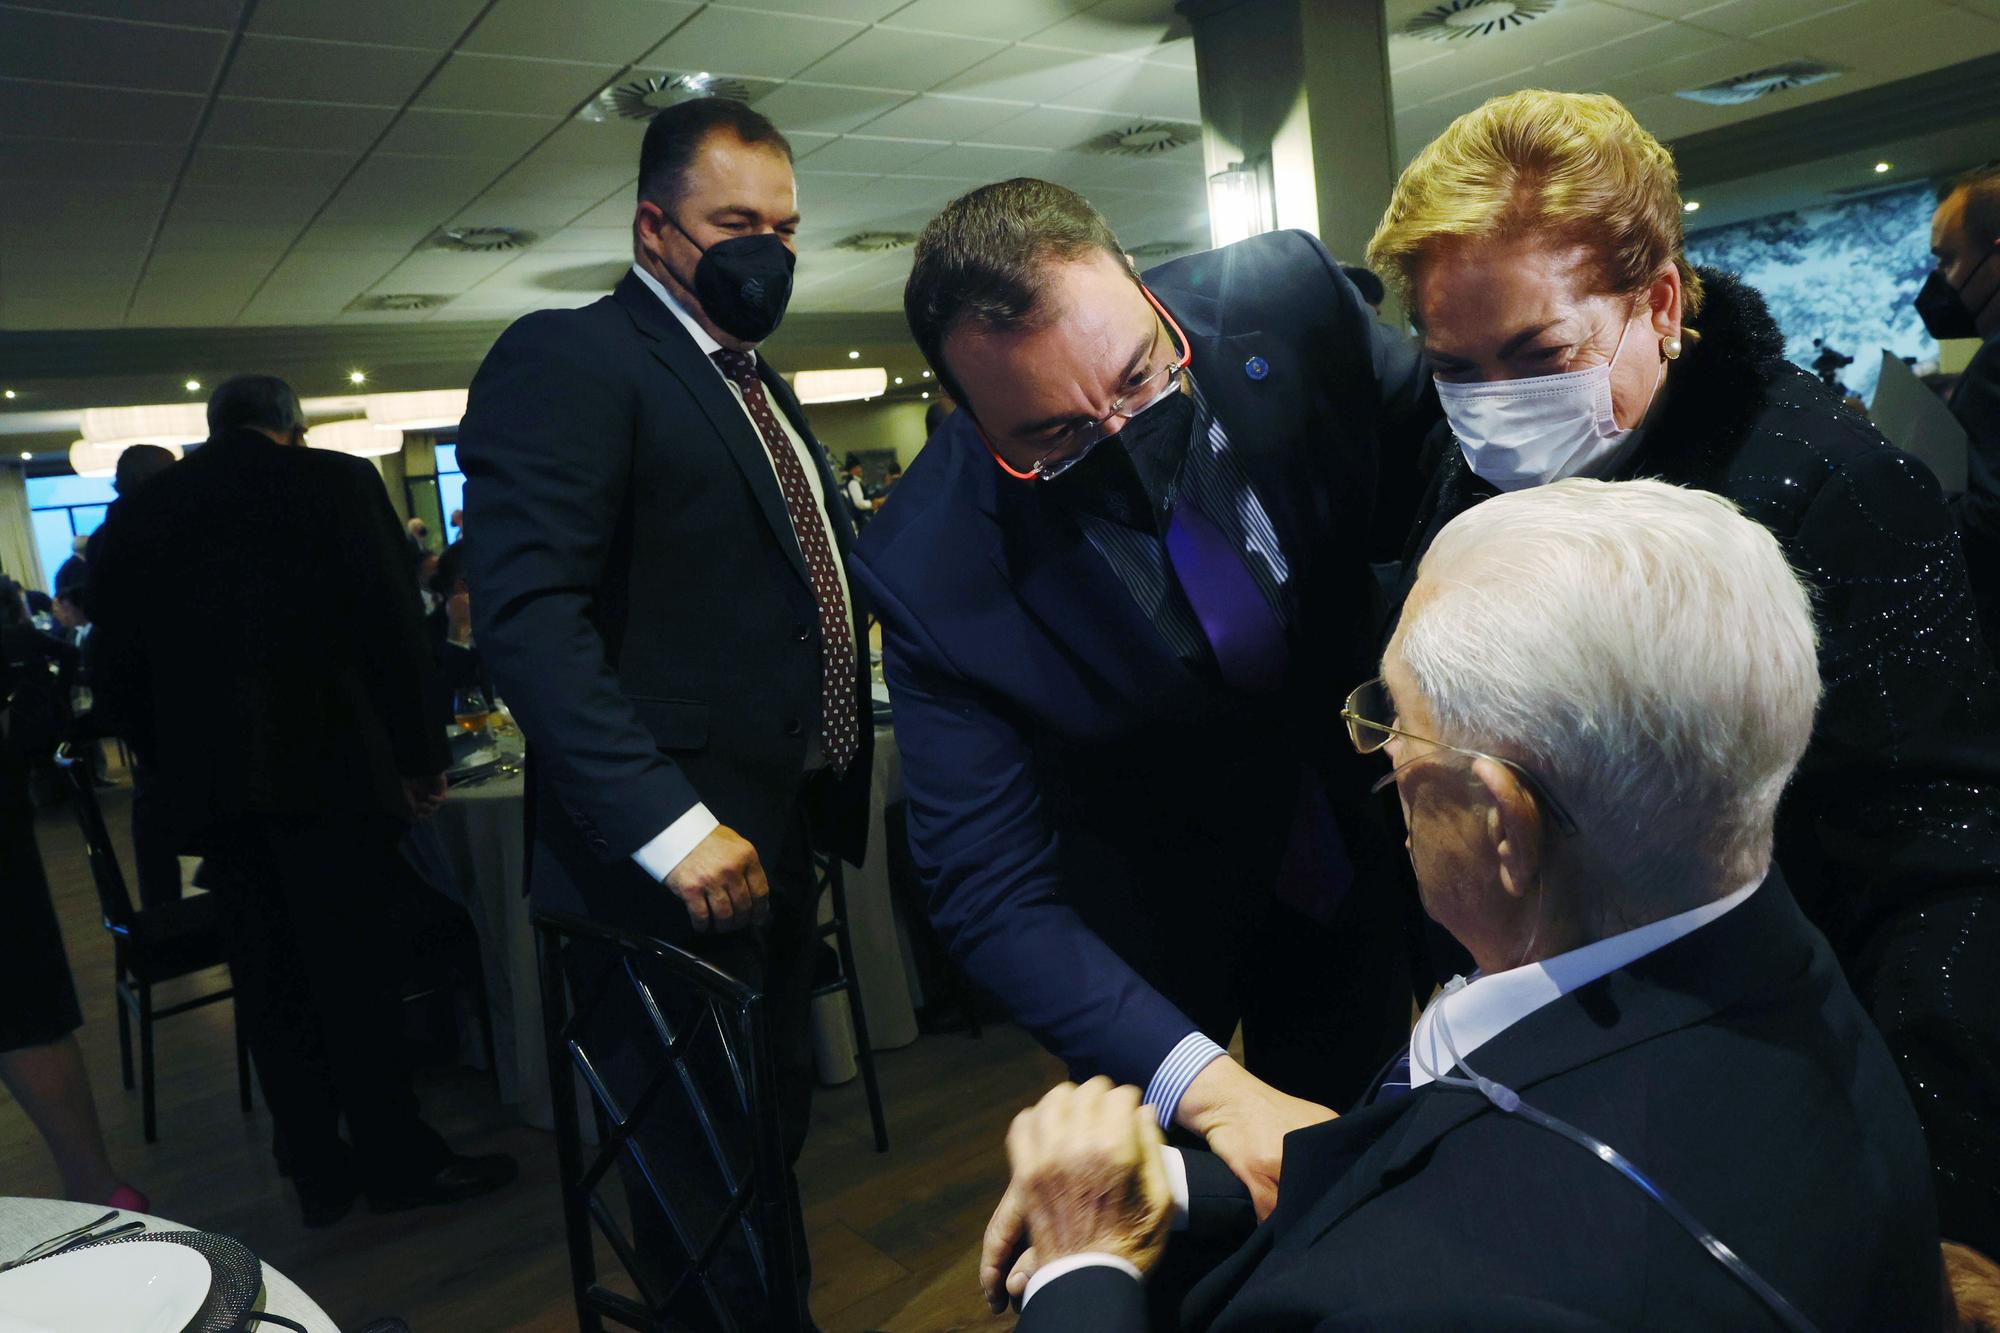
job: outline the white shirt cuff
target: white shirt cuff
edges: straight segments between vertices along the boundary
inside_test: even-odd
[[[1042,1287],[1066,1274],[1086,1267],[1103,1266],[1115,1268],[1127,1274],[1135,1281],[1142,1281],[1142,1275],[1137,1267],[1126,1259],[1108,1253],[1089,1252],[1062,1257],[1041,1267],[1029,1281],[1023,1293],[1021,1304],[1023,1309]]]
[[[1178,1149],[1164,1146],[1161,1150],[1163,1167],[1166,1177],[1172,1206],[1170,1229],[1174,1231],[1185,1231],[1188,1226],[1190,1195],[1184,1158]]]
[[[634,853],[632,858],[657,881],[663,882],[696,846],[720,826],[719,821],[704,804],[698,802],[666,828]]]
[[[1179,1101],[1200,1072],[1216,1059],[1226,1055],[1227,1051],[1197,1030],[1186,1035],[1166,1056],[1147,1085],[1144,1096],[1145,1103],[1154,1108],[1163,1129],[1172,1127]]]

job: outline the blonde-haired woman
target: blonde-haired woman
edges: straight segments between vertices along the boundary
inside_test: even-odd
[[[1369,263],[1401,292],[1431,360],[1444,413],[1433,473],[1406,552],[1408,570],[1450,519],[1497,493],[1579,475],[1614,480],[1645,476],[1724,494],[1769,528],[1814,589],[1825,693],[1813,743],[1780,812],[1776,860],[1804,907],[1828,936],[1903,1068],[1932,1146],[1945,1235],[2000,1250],[2000,818],[2000,691],[1982,645],[1953,526],[1936,481],[1806,373],[1783,360],[1783,340],[1759,295],[1729,274],[1691,268],[1684,254],[1678,179],[1670,153],[1612,97],[1527,90],[1494,99],[1455,121],[1406,167],[1369,249]]]

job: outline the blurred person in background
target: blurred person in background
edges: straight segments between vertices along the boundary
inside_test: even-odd
[[[2000,651],[2000,165],[1990,165],[1957,177],[1942,188],[1932,222],[1932,252],[1938,261],[1915,301],[1928,332],[1941,341],[1977,338],[1981,344],[1955,379],[1945,402],[1967,433],[1967,488],[1957,507],[1971,579],[1988,643]]]
[[[1813,741],[1777,814],[1776,861],[1809,917],[1827,938],[1901,1067],[1928,1135],[1945,1235],[1991,1251],[2000,1246],[2000,804],[2000,692],[1974,609],[1953,521],[1933,474],[1885,442],[1867,419],[1783,355],[1783,340],[1760,296],[1732,276],[1686,262],[1676,169],[1668,150],[1611,97],[1530,90],[1499,97],[1460,117],[1406,166],[1369,249],[1369,263],[1400,289],[1435,374],[1449,441],[1405,554],[1406,578],[1447,523],[1494,496],[1576,476],[1615,480],[1647,476],[1725,496],[1771,530],[1814,593],[1825,692]]]
[[[455,543],[437,558],[429,589],[436,603],[425,620],[434,660],[432,714],[444,728],[455,722],[455,702],[468,691],[477,691],[490,706],[494,699],[493,685],[474,637],[469,588],[466,579],[466,552],[463,545]]]
[[[874,511],[864,479],[864,465],[858,457],[850,455],[846,461],[841,491],[849,510],[850,515],[857,530],[866,524]]]
[[[380,940],[409,877],[396,848],[409,822],[430,815],[445,797],[445,736],[426,709],[429,657],[405,544],[379,474],[363,459],[304,447],[305,417],[292,387],[276,377],[243,374],[218,385],[208,403],[209,441],[133,495],[105,540],[93,586],[99,609],[98,695],[108,721],[156,771],[176,851],[206,857],[203,883],[219,896],[228,957],[259,1078],[276,1127],[281,1169],[291,1176],[307,1226],[331,1225],[362,1195],[376,1212],[461,1201],[501,1187],[516,1174],[511,1157],[460,1157],[420,1117],[404,1047],[400,998]]]
[[[421,517],[412,517],[405,523],[405,530],[408,542],[413,551],[421,552],[429,550],[429,537],[428,526]]]
[[[18,586],[0,576],[0,922],[0,1079],[40,1132],[59,1170],[64,1198],[145,1213],[150,1207],[144,1195],[119,1181],[106,1150],[89,1081],[74,1033],[83,1024],[63,941],[40,857],[28,789],[29,753],[50,759],[58,742],[40,718],[26,715],[42,706],[35,692],[21,690],[47,676],[52,651],[37,647]]]

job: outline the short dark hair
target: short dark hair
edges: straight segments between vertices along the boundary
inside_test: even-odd
[[[905,315],[915,340],[945,390],[963,408],[968,401],[945,364],[941,347],[948,335],[965,322],[1005,331],[1028,327],[1036,315],[1044,285],[1044,270],[1050,263],[1075,260],[1096,250],[1123,261],[1123,251],[1107,222],[1084,197],[1062,186],[1032,178],[1018,178],[977,188],[953,201],[927,225],[918,242],[904,296]]]
[[[709,135],[726,129],[747,145],[772,145],[790,162],[794,156],[788,140],[769,119],[740,101],[712,95],[677,103],[651,118],[641,147],[637,198],[668,210],[678,203],[685,191],[687,169]]]
[[[1380,306],[1386,298],[1386,288],[1381,278],[1365,267],[1357,265],[1341,265],[1342,272],[1356,288],[1364,302],[1372,306]]]
[[[1967,232],[1977,244],[1988,245],[2000,240],[2000,162],[1990,162],[1982,166],[1962,173],[1945,182],[1936,193],[1940,204],[1961,192],[1965,193],[1963,218]]]
[[[176,458],[171,451],[160,445],[142,443],[130,446],[119,454],[115,464],[113,486],[119,495],[128,495],[174,462]]]
[[[465,578],[465,572],[467,555],[465,543],[461,541],[448,545],[438,556],[438,563],[430,579],[430,590],[440,598],[449,598],[458,582]]]
[[[305,428],[305,416],[297,394],[287,382],[275,376],[256,374],[245,374],[228,378],[213,391],[207,405],[207,421],[212,438],[236,429],[257,428],[286,434]]]

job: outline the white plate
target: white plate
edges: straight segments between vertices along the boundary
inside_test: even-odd
[[[62,1254],[0,1274],[0,1333],[181,1333],[203,1306],[211,1286],[212,1270],[201,1253],[176,1243],[143,1241],[103,1246]]]

